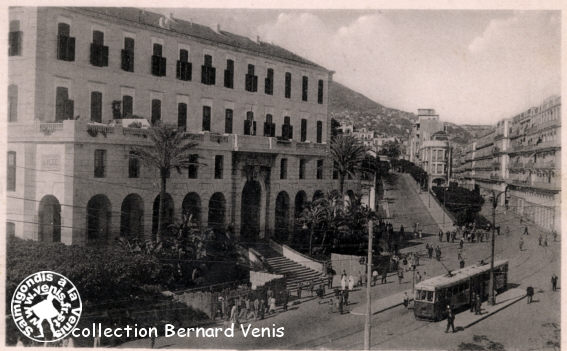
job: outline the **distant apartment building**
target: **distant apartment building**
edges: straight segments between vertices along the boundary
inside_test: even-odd
[[[446,128],[445,123],[439,120],[439,116],[434,109],[418,109],[418,114],[417,121],[413,123],[409,139],[409,161],[414,163],[423,168],[428,174],[428,186],[430,187],[435,184],[443,184],[447,182],[450,162],[449,161],[449,142],[446,133]]]
[[[561,151],[561,97],[554,96],[547,99],[541,104],[510,118],[499,121],[493,129],[460,151],[459,160],[455,159],[455,169],[454,176],[462,186],[472,189],[476,187],[486,196],[493,190],[500,192],[507,189],[508,201],[502,196],[500,206],[504,206],[548,231],[560,231]]]
[[[332,72],[278,46],[189,22],[133,8],[12,7],[9,12],[8,133],[7,232],[28,239],[86,245],[107,243],[118,237],[147,237],[156,233],[159,198],[159,179],[157,171],[144,165],[130,154],[132,148],[149,146],[146,125],[160,121],[173,124],[190,135],[198,145],[191,157],[200,163],[179,174],[173,171],[169,176],[166,200],[166,223],[172,223],[188,213],[202,227],[222,230],[231,225],[237,238],[247,241],[270,237],[285,240],[294,226],[294,219],[308,201],[337,186],[329,156],[330,123],[328,116],[328,88]],[[353,184],[344,189],[356,191]]]

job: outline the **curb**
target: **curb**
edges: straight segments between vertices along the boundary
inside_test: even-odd
[[[381,309],[376,311],[372,311],[372,313],[370,314],[375,315],[381,313],[399,306],[403,305],[403,302],[400,302]],[[362,313],[356,312],[355,314],[352,310],[348,313],[355,315],[366,315],[366,313]],[[413,298],[408,301],[412,302],[413,300]]]
[[[463,330],[470,327],[489,317],[502,310],[526,298],[525,294],[514,301],[499,308],[494,310],[495,311],[490,312],[478,319],[472,322],[467,325],[463,326]]]

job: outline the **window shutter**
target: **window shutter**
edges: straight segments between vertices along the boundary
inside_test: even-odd
[[[181,131],[186,131],[187,115],[187,104],[183,103],[179,103],[178,106],[178,129],[183,130]]]
[[[166,58],[162,57],[161,57],[159,61],[159,76],[166,76]]]
[[[123,118],[129,117],[133,115],[133,100],[132,96],[126,95],[124,95],[122,99],[122,114]]]
[[[66,55],[67,61],[74,61],[75,59],[75,38],[73,37],[68,37],[66,41],[67,41],[67,48]]]
[[[160,120],[161,120],[161,101],[157,99],[153,99],[151,103],[152,107],[151,114],[151,123],[154,124]]]
[[[225,112],[225,133],[231,134],[233,131],[232,124],[233,126],[233,112],[231,109],[227,109]]]
[[[96,122],[102,122],[102,93],[98,92],[91,92],[91,121]]]
[[[66,100],[65,105],[65,115],[66,119],[73,119],[74,117],[74,101],[72,100]]]

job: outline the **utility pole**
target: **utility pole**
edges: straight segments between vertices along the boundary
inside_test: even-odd
[[[493,190],[492,193],[492,227],[491,250],[491,255],[490,274],[489,289],[490,293],[489,297],[489,301],[488,301],[490,305],[495,305],[495,292],[494,269],[494,263],[495,241],[495,231],[496,233],[495,219],[496,209],[498,202],[499,197],[503,194],[506,194],[508,188],[506,185],[505,191],[498,194]]]
[[[368,222],[368,247],[367,270],[367,276],[366,299],[367,306],[366,307],[366,313],[364,335],[364,350],[370,350],[371,328],[371,290],[372,268],[372,257],[373,225],[373,221],[371,218]],[[375,211],[375,195],[376,173],[374,176],[374,181],[373,185],[370,190],[369,201],[371,211]]]

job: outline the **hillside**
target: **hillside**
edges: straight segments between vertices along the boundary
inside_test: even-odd
[[[411,123],[416,120],[417,116],[413,113],[403,111],[384,106],[353,90],[337,82],[332,81],[329,87],[329,115],[338,121],[347,121],[353,124],[357,128],[366,128],[389,137],[390,136],[397,137],[401,139],[407,139],[411,130]],[[447,122],[450,140],[456,143],[463,144],[471,142],[473,138],[487,131],[490,126],[486,126],[466,125],[462,126]]]

